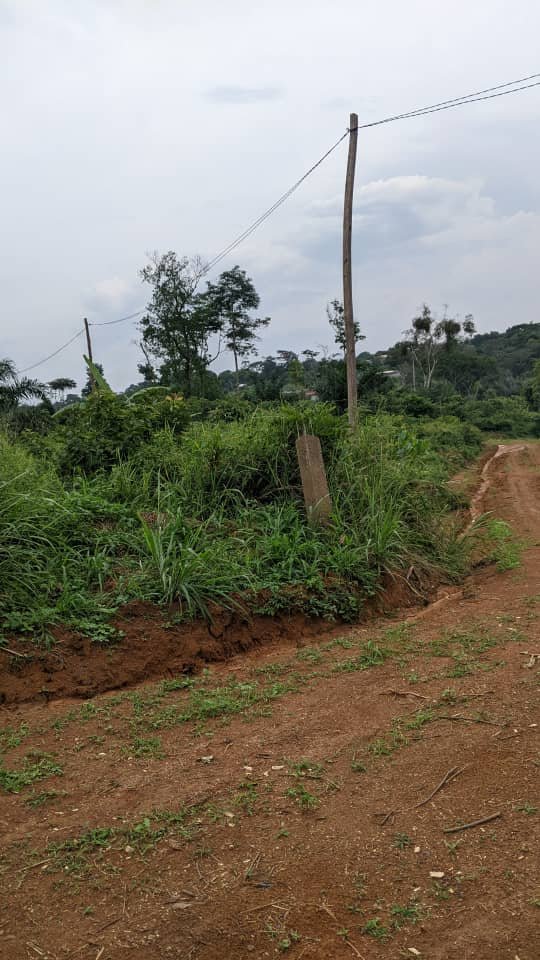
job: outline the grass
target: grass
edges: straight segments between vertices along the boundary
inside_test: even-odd
[[[467,557],[448,518],[455,501],[446,485],[448,448],[441,457],[435,436],[420,440],[402,418],[387,414],[367,415],[355,435],[348,434],[343,419],[322,403],[315,408],[290,405],[258,410],[238,422],[193,423],[181,432],[150,429],[142,414],[130,419],[126,405],[114,398],[97,398],[57,422],[48,438],[27,435],[24,447],[0,435],[0,637],[19,632],[42,643],[50,625],[64,623],[103,645],[119,641],[113,618],[119,606],[135,597],[174,607],[168,616],[213,618],[216,608],[263,610],[269,614],[295,610],[329,619],[355,619],[366,597],[372,596],[386,571],[413,564],[417,573],[456,578],[464,570]],[[294,439],[307,426],[321,437],[334,506],[332,522],[323,529],[307,522],[301,496]],[[342,669],[364,669],[369,665],[362,657]],[[146,440],[128,432],[144,426]],[[465,443],[457,424],[453,443]],[[318,652],[300,654],[318,663]]]
[[[487,524],[487,536],[488,540],[491,545],[491,554],[490,559],[496,563],[499,572],[515,569],[521,565],[521,556],[523,549],[523,545],[515,538],[509,525],[505,521],[494,519]]]

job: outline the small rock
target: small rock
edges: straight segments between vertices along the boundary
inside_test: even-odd
[[[413,947],[409,947],[408,949],[407,947],[408,952],[415,956],[421,956],[420,951],[417,949]]]
[[[429,874],[431,878],[440,879],[444,877],[445,876],[444,872],[440,871],[430,871],[430,874]]]
[[[272,765],[271,769],[274,770],[282,770],[286,767],[283,765]]]
[[[417,854],[419,853],[421,849],[420,846],[415,846],[414,849],[414,853]]]
[[[190,902],[186,901],[177,901],[172,904],[171,905],[172,909],[179,910],[187,909],[191,906]]]
[[[214,760],[214,756],[212,755],[206,755],[208,756],[203,756],[199,758],[199,761],[205,763],[210,763]]]
[[[134,852],[134,848],[132,846],[128,845],[124,848],[127,854],[131,854]]]

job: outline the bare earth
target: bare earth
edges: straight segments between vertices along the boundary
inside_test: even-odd
[[[0,955],[7,960],[46,958],[93,960],[207,960],[284,956],[304,960],[419,957],[434,960],[535,960],[540,957],[539,623],[540,613],[540,444],[508,444],[485,468],[476,508],[508,521],[524,545],[520,564],[501,573],[494,565],[478,568],[462,587],[443,590],[433,605],[348,628],[282,628],[277,640],[262,632],[257,646],[220,663],[185,687],[172,654],[157,679],[83,700],[62,695],[61,665],[45,667],[2,655],[0,689],[7,691],[0,712],[5,767],[10,770],[60,768],[11,794],[0,789]],[[100,653],[100,690],[115,673],[115,651]],[[145,636],[141,619],[132,624],[139,648]],[[147,676],[157,677],[150,660]]]

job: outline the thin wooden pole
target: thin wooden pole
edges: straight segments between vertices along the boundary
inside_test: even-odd
[[[86,336],[88,355],[88,359],[93,362],[92,348],[89,327],[89,325],[86,316],[84,319],[84,324]],[[92,391],[96,391],[96,385],[94,376],[91,368],[89,368],[89,375],[91,386]]]
[[[358,131],[358,116],[351,112],[349,128],[349,144],[344,203],[343,230],[343,295],[344,321],[346,344],[346,356],[348,411],[349,426],[354,427],[357,423],[357,382],[356,359],[356,341],[355,337],[352,292],[351,248],[352,244],[352,220],[354,185]]]

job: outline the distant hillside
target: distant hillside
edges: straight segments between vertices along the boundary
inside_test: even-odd
[[[510,374],[518,381],[530,373],[535,360],[540,359],[540,322],[514,325],[502,333],[496,332],[475,335],[470,342],[477,352],[494,359],[500,369]]]

